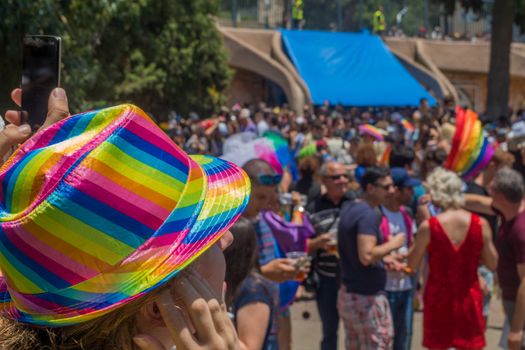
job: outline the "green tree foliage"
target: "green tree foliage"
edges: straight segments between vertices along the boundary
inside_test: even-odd
[[[0,88],[0,106],[3,110],[9,105],[7,99],[10,89],[20,84],[21,41],[24,33],[60,35],[63,39],[62,72],[62,84],[67,90],[73,110],[78,111],[125,102],[133,102],[163,120],[169,110],[174,110],[183,114],[193,111],[204,114],[213,111],[223,102],[224,97],[221,92],[229,83],[231,75],[221,37],[216,28],[214,16],[218,11],[218,0],[4,0],[0,4],[0,45],[5,53],[0,56],[0,74],[2,81]]]

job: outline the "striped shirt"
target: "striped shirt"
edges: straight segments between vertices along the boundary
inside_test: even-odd
[[[260,215],[254,223],[254,227],[256,232],[256,238],[258,257],[259,262],[260,266],[263,266],[274,260],[278,258],[277,253],[276,241],[271,230],[269,226],[263,218]]]

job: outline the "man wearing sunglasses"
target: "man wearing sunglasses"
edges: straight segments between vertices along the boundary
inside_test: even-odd
[[[340,281],[339,260],[335,254],[329,252],[329,246],[333,239],[332,235],[337,231],[340,209],[343,204],[357,198],[357,193],[348,191],[348,177],[347,172],[343,164],[336,162],[326,162],[321,167],[320,172],[322,184],[326,192],[307,205],[306,209],[316,230],[317,236],[309,240],[309,250],[315,257],[313,267],[319,279],[316,289],[316,299],[318,311],[322,322],[322,333],[321,350],[337,350],[337,335],[339,324],[339,316],[336,302]]]
[[[262,274],[267,278],[275,282],[280,283],[294,278],[296,272],[293,266],[290,266],[288,259],[280,259],[276,257],[275,240],[269,226],[262,220],[260,215],[263,210],[270,210],[272,203],[270,202],[276,198],[277,187],[283,177],[275,173],[273,169],[266,161],[255,159],[246,163],[243,168],[250,178],[252,189],[249,203],[243,215],[254,223],[256,229],[259,260]]]
[[[279,283],[292,280],[296,277],[297,271],[292,260],[285,258],[280,258],[277,254],[277,243],[269,225],[262,217],[261,212],[269,210],[274,206],[277,196],[278,186],[283,176],[276,174],[270,164],[263,160],[258,159],[254,159],[247,162],[243,167],[250,179],[252,186],[250,200],[246,209],[243,215],[253,222],[256,233],[256,238],[258,257],[261,273],[265,277],[273,282],[274,293],[279,299]],[[279,343],[280,349],[288,350],[291,346],[291,323],[289,310],[285,308],[279,316]]]
[[[401,233],[392,237],[387,242],[383,239],[380,229],[381,216],[378,207],[382,204],[387,196],[393,194],[395,190],[394,184],[388,169],[374,166],[366,169],[361,181],[363,192],[362,200],[351,202],[342,209],[338,232],[338,247],[340,258],[342,279],[337,301],[339,314],[343,320],[346,337],[346,349],[391,349],[393,345],[393,328],[392,317],[388,300],[385,294],[386,272],[382,259],[392,251],[401,247],[405,241],[405,235]]]

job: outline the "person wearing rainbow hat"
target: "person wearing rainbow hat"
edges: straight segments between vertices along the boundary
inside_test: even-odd
[[[0,134],[0,150],[3,156],[12,146],[22,143],[0,169],[0,268],[3,275],[0,279],[0,349],[146,349],[151,350],[176,349],[238,349],[240,345],[233,325],[228,317],[223,300],[225,264],[221,250],[233,240],[229,228],[243,212],[249,200],[250,181],[242,169],[218,158],[186,155],[141,109],[132,105],[124,105],[68,116],[67,99],[64,90],[56,88],[50,97],[48,117],[44,126],[25,142],[31,131],[27,125],[20,125],[19,112],[8,111],[5,118],[11,122]],[[13,100],[20,105],[21,90],[13,91]]]

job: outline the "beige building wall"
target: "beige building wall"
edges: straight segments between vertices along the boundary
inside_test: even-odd
[[[253,72],[240,68],[235,70],[235,74],[230,85],[226,90],[225,93],[228,99],[228,105],[232,105],[236,103],[245,103],[254,104],[267,99],[267,93],[265,79],[261,76]]]
[[[487,75],[482,73],[449,72],[445,71],[444,73],[456,88],[460,96],[461,103],[469,102],[469,106],[479,111],[484,111],[486,106],[488,89],[487,86]],[[509,106],[514,109],[525,108],[525,78],[519,77],[511,77],[511,82],[509,92]]]
[[[457,72],[443,71],[444,74],[455,87],[458,93],[461,105],[465,105],[478,111],[483,111],[486,101],[486,75],[473,73]]]
[[[520,77],[518,78],[511,78],[511,84],[510,89],[511,93],[510,100],[510,104],[513,108],[518,109],[525,109],[525,78]]]

